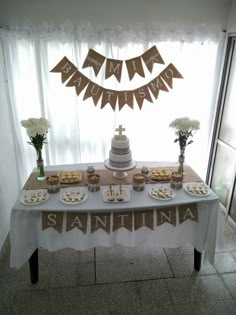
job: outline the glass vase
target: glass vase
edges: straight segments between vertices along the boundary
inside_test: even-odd
[[[180,154],[179,157],[178,161],[179,163],[177,171],[177,173],[184,175],[184,164],[185,158],[184,154]]]
[[[37,166],[38,172],[37,179],[38,181],[42,181],[46,179],[46,178],[44,170],[44,162],[41,158],[41,160],[37,160]]]

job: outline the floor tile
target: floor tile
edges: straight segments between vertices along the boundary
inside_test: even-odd
[[[117,312],[123,314],[131,313],[131,312],[135,313],[136,312],[140,309],[141,305],[139,292],[136,282],[131,282],[133,283],[121,283],[113,284],[108,286],[109,290],[109,311],[112,313]]]
[[[57,263],[51,266],[50,269],[50,275],[49,286],[50,288],[69,287],[75,287],[80,285],[84,285],[95,284],[95,280],[94,263],[92,262],[87,263],[69,264],[64,263],[60,264]]]
[[[96,271],[97,283],[108,283],[124,281],[129,281],[160,278],[167,277],[173,277],[173,274],[169,264],[166,256],[163,250],[150,251],[147,249],[127,248],[117,246],[113,248],[96,248]]]
[[[51,313],[50,305],[50,301],[48,293],[46,290],[41,290],[33,291],[29,290],[27,291],[19,291],[16,295],[13,305],[13,314],[16,315],[30,315],[34,314],[41,315],[47,315]]]
[[[230,292],[233,297],[236,298],[236,273],[227,273],[229,274],[224,274],[223,273],[222,278],[226,286]]]
[[[198,296],[201,294],[197,291],[195,283],[196,282],[196,278],[185,278],[184,278],[165,279],[168,289],[171,298],[174,304],[184,304],[188,303],[195,302],[198,300]]]
[[[184,247],[172,248],[164,248],[165,252],[166,252],[167,256],[180,255],[184,255],[193,254],[194,252],[194,247],[192,245],[188,245]]]
[[[223,221],[225,222],[224,227],[224,234],[232,234],[236,233],[236,228],[234,228],[227,220]]]
[[[230,252],[227,253],[217,253],[216,252],[214,265],[216,269],[219,273],[232,272],[236,272],[236,260]]]
[[[175,310],[175,314],[178,315],[208,315],[209,313],[207,309],[205,304],[201,303],[191,303],[187,304],[183,304],[177,305],[174,306]]]
[[[109,290],[106,286],[98,285],[92,285],[94,286],[89,286],[73,288],[67,288],[55,289],[49,290],[51,305],[52,310],[53,308],[53,314],[69,315],[86,314],[108,314],[109,310]]]
[[[147,307],[151,307],[156,308],[168,305],[172,305],[172,301],[169,294],[165,280],[159,279],[158,280],[146,281],[141,281],[137,282],[138,293],[139,293],[140,298],[140,302],[143,308],[146,306]]]
[[[203,302],[215,300],[230,299],[232,298],[229,291],[226,287],[222,279],[219,275],[210,275],[206,276],[201,276],[196,278],[196,280],[195,285],[198,293],[197,297],[197,301],[205,301]]]
[[[168,259],[171,265],[171,267],[176,277],[191,276],[197,276],[207,274],[216,274],[217,272],[214,266],[206,262],[207,263],[202,264],[201,269],[199,272],[195,270],[194,269],[194,255],[184,255],[180,256],[168,256]]]
[[[225,244],[226,248],[232,251],[236,251],[236,233],[234,234],[226,234],[224,237],[225,240]]]
[[[235,315],[236,313],[236,300],[220,300],[222,301],[218,301],[208,302],[206,303],[206,307],[209,315]]]

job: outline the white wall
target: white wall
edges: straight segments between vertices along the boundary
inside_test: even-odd
[[[232,0],[232,7],[230,11],[228,27],[228,32],[229,34],[233,33],[236,34],[236,0]]]
[[[102,25],[130,25],[138,23],[148,24],[155,23],[169,23],[204,24],[212,23],[213,24],[221,24],[224,28],[227,25],[228,13],[232,0],[138,0],[48,0],[0,0],[0,24],[19,24],[33,22],[37,24],[43,21],[59,24],[68,19],[77,24],[83,24],[89,22]]]
[[[0,133],[1,137],[0,146],[0,208],[0,250],[2,246],[9,231],[11,209],[17,197],[19,189],[18,186],[18,181],[16,165],[15,160],[15,156],[12,137],[10,120],[9,111],[7,101],[7,97],[5,88],[3,64],[0,61]],[[2,60],[2,50],[0,44],[0,60]]]

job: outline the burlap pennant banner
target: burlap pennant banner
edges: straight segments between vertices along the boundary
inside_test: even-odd
[[[115,231],[123,227],[131,232],[132,232],[132,212],[120,212],[116,213],[113,213],[113,231]]]
[[[96,76],[97,76],[106,58],[92,49],[90,49],[85,60],[83,65],[82,68],[91,67],[92,67]]]
[[[153,211],[153,209],[149,210],[141,211],[134,211],[134,227],[135,231],[142,227],[147,227],[152,230],[154,229]]]
[[[83,89],[87,86],[90,81],[89,79],[80,72],[77,70],[73,75],[66,85],[66,86],[70,87],[73,86],[75,87],[77,96],[81,93]]]
[[[133,91],[119,91],[118,94],[118,100],[119,110],[121,110],[126,103],[132,110],[133,108]]]
[[[147,84],[148,87],[152,93],[156,100],[158,97],[160,89],[161,90],[166,92],[170,92],[169,91],[164,82],[161,76],[157,76],[157,77]]]
[[[107,58],[106,65],[105,75],[105,79],[107,79],[113,75],[116,77],[117,81],[121,82],[121,77],[123,61],[119,60],[111,59]]]
[[[116,103],[118,95],[119,92],[113,90],[103,89],[101,105],[101,109],[102,108],[108,103],[110,104],[113,110],[114,111],[115,111]]]
[[[106,213],[108,212],[104,213],[97,213],[91,214],[91,231],[92,233],[99,229],[101,229],[110,234],[110,213]]]
[[[143,103],[144,99],[145,99],[152,103],[152,99],[148,88],[146,84],[145,86],[143,86],[136,90],[134,90],[134,94],[137,102],[140,109],[141,111]]]
[[[159,226],[165,223],[168,223],[174,225],[172,226],[176,226],[176,207],[169,207],[167,208],[157,209],[157,223],[156,221],[157,226]]]
[[[159,52],[156,47],[157,46],[154,46],[149,49],[141,56],[148,69],[150,73],[152,73],[153,67],[155,63],[164,64],[164,62]]]
[[[77,72],[77,67],[66,57],[65,57],[49,72],[56,72],[61,73],[61,78],[63,84],[76,70]]]
[[[193,221],[198,222],[198,216],[197,203],[192,203],[194,204],[190,204],[182,205],[178,207],[179,213],[179,223],[181,224],[187,220],[189,220],[188,219]]]
[[[83,232],[85,234],[86,232],[88,220],[88,215],[87,213],[83,213],[77,212],[79,213],[73,212],[69,213],[67,213],[66,230],[67,231],[69,231],[75,228],[77,228]]]
[[[126,63],[127,68],[130,81],[131,81],[136,73],[138,73],[140,76],[145,77],[145,76],[142,63],[141,57],[137,57],[125,61]]]
[[[100,98],[102,93],[105,90],[102,87],[96,84],[91,81],[90,81],[86,89],[83,100],[85,100],[90,97],[92,97],[95,106],[96,106]]]
[[[171,62],[165,69],[166,70],[162,71],[160,75],[163,79],[168,85],[171,89],[173,86],[173,78],[183,78],[183,77]]]
[[[42,230],[44,230],[48,228],[52,228],[56,230],[59,234],[60,233],[62,232],[63,222],[63,217],[64,213],[59,211],[49,212],[43,211],[42,214]]]

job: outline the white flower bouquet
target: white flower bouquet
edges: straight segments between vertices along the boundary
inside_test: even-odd
[[[173,128],[177,137],[174,141],[175,143],[179,142],[180,150],[180,156],[179,158],[180,164],[178,172],[183,173],[183,167],[184,157],[186,146],[194,142],[193,141],[192,139],[195,133],[199,128],[200,130],[200,122],[197,120],[191,120],[190,118],[186,117],[181,117],[183,118],[178,118],[172,121],[169,126]]]
[[[45,180],[44,167],[42,156],[42,152],[43,144],[47,144],[46,140],[47,140],[46,136],[50,127],[48,120],[45,118],[30,118],[27,120],[23,120],[21,121],[21,125],[25,128],[26,128],[27,135],[28,135],[30,139],[31,140],[27,142],[35,148],[37,155],[38,176],[38,180]]]
[[[26,128],[27,135],[29,136],[30,140],[28,143],[33,146],[36,149],[38,160],[42,160],[42,152],[43,144],[46,143],[46,134],[47,134],[50,127],[48,120],[45,118],[30,118],[27,120],[23,120],[21,121],[21,125]]]

